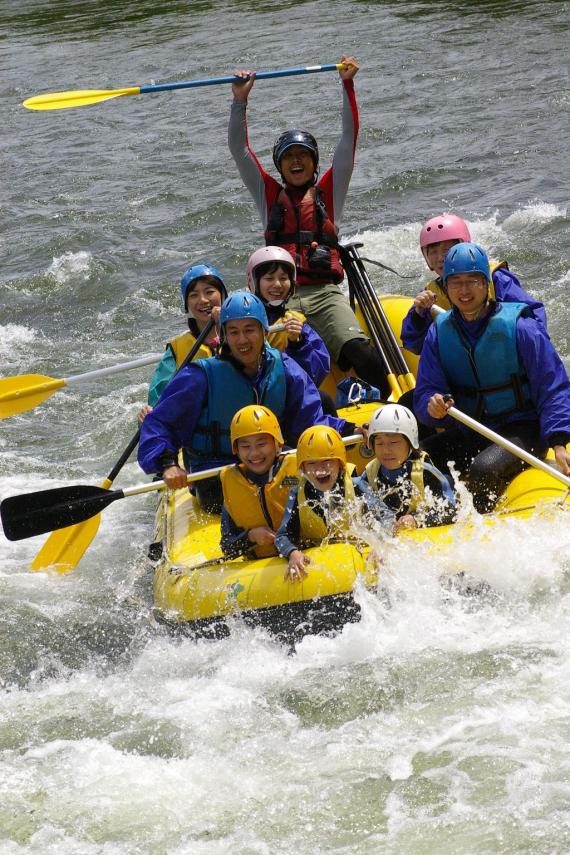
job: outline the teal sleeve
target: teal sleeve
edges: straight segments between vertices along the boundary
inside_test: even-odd
[[[153,374],[150,383],[147,401],[150,406],[154,407],[157,403],[166,387],[176,372],[176,361],[173,352],[168,347]]]

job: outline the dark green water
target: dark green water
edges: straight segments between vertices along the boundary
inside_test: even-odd
[[[232,638],[220,644],[174,642],[152,624],[144,552],[151,532],[153,501],[141,498],[118,503],[104,513],[100,531],[75,574],[65,578],[28,573],[42,539],[0,544],[0,852],[5,853],[169,853],[484,853],[564,853],[570,849],[568,768],[569,660],[568,526],[539,521],[525,528],[507,527],[500,540],[457,547],[451,558],[495,584],[498,597],[481,603],[443,595],[437,580],[438,559],[402,546],[387,557],[386,582],[392,604],[362,593],[364,620],[335,639],[307,639],[292,659],[265,636],[236,625]],[[224,271],[232,288],[242,286],[246,258],[260,243],[258,220],[227,153],[228,87],[120,99],[78,110],[32,114],[19,105],[28,95],[68,89],[113,87],[226,75],[238,67],[277,68],[337,61],[343,50],[357,55],[363,67],[356,80],[362,128],[342,237],[362,237],[368,254],[415,278],[408,282],[371,270],[378,291],[414,293],[426,279],[417,241],[421,221],[446,208],[461,214],[494,257],[506,257],[526,288],[546,303],[552,339],[569,365],[568,70],[569,3],[562,2],[227,2],[4,2],[0,2],[2,193],[0,197],[0,373],[65,376],[155,352],[181,327],[178,279],[190,262],[209,259]],[[103,479],[132,434],[150,371],[142,369],[55,395],[37,409],[0,423],[0,495]],[[249,138],[267,168],[275,136],[287,126],[302,124],[318,136],[325,165],[338,137],[340,92],[335,74],[258,82],[250,99]],[[133,461],[120,476],[119,487],[146,480]]]

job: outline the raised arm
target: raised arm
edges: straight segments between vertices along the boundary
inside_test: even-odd
[[[326,195],[332,197],[332,209],[328,211],[336,225],[340,225],[349,185],[353,170],[356,145],[359,128],[359,118],[353,80],[359,69],[356,58],[343,55],[340,60],[347,65],[346,69],[339,72],[342,82],[343,89],[342,116],[342,132],[335,151],[331,168],[325,173],[319,183]]]
[[[279,184],[269,175],[264,170],[253,151],[249,146],[246,117],[248,96],[255,82],[255,73],[244,70],[235,72],[238,77],[243,78],[250,74],[250,78],[242,83],[236,82],[232,84],[233,99],[231,106],[228,130],[228,143],[231,154],[237,166],[241,179],[255,202],[264,231],[267,225],[268,210],[279,190]]]

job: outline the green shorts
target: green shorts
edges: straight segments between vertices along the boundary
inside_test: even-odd
[[[342,348],[347,342],[353,339],[367,339],[366,335],[362,332],[357,319],[339,286],[333,283],[326,284],[297,286],[296,294],[289,300],[287,307],[299,311],[304,314],[308,322],[323,339],[333,361],[337,362]]]

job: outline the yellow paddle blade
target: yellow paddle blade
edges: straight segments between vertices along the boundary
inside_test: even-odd
[[[124,95],[140,95],[140,87],[129,87],[115,90],[80,90],[51,93],[30,97],[23,102],[23,106],[31,110],[41,111],[71,108],[94,104]]]
[[[52,532],[36,556],[30,567],[35,571],[44,571],[51,569],[63,574],[73,571],[83,556],[96,535],[101,521],[100,513],[86,521]],[[107,477],[101,484],[102,488],[107,489],[113,484]]]
[[[389,384],[395,401],[399,399],[403,393],[401,388],[395,375],[392,373],[387,375],[387,379]]]
[[[65,386],[66,382],[64,378],[52,378],[48,376],[37,374],[30,374],[0,379],[0,420],[19,413],[32,409],[54,393]]]
[[[96,515],[81,523],[52,532],[36,556],[30,567],[35,571],[43,571],[51,569],[63,574],[70,572],[74,570],[97,533],[100,524],[101,514]]]

